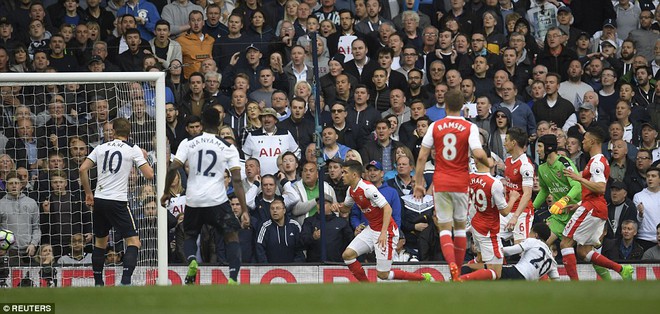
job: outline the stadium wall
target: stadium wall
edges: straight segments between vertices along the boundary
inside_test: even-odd
[[[301,283],[306,284],[329,283],[344,283],[356,281],[346,266],[341,265],[299,266],[285,265],[281,266],[245,266],[241,268],[239,279],[240,283],[262,284]],[[92,267],[57,267],[57,286],[70,287],[94,286]],[[198,271],[198,284],[206,285],[213,284],[226,284],[229,272],[227,267],[201,266]],[[21,281],[26,282],[29,278],[34,286],[46,286],[45,281],[40,279],[40,268],[29,268],[11,268],[9,281],[12,287],[20,287]],[[432,274],[436,281],[447,281],[449,277],[449,269],[447,265],[435,264],[427,264],[411,265],[395,265],[394,268],[418,273],[427,272]],[[635,264],[635,280],[660,280],[660,264]],[[138,267],[133,278],[133,284],[138,285],[155,285],[158,271],[154,268]],[[170,285],[182,285],[188,268],[182,265],[168,268],[168,277]],[[106,267],[105,274],[105,284],[111,286],[120,282],[122,271],[121,267]],[[581,280],[600,280],[590,264],[580,264],[577,269]],[[377,281],[375,266],[366,266],[365,269],[369,278],[373,281]],[[562,280],[569,280],[564,269],[562,265],[558,269]],[[615,281],[621,278],[613,272],[612,277]]]

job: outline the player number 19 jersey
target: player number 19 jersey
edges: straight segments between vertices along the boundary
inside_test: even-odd
[[[493,177],[488,173],[472,173],[470,179],[470,184],[469,188],[470,198],[470,207],[475,210],[475,214],[471,221],[472,227],[482,235],[494,235],[498,233],[500,228],[500,218],[499,211],[506,208],[507,204],[504,195],[504,187],[500,180]]]

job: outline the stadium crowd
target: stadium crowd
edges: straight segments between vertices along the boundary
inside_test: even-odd
[[[465,99],[463,114],[482,130],[482,137],[496,161],[493,174],[503,176],[507,131],[516,126],[528,133],[527,153],[537,166],[543,162],[535,148],[539,138],[550,133],[556,137],[558,154],[570,158],[580,172],[589,158],[580,145],[587,128],[598,125],[610,135],[602,149],[612,168],[607,190],[609,218],[601,252],[614,260],[660,260],[660,173],[655,168],[660,162],[660,83],[660,12],[657,1],[557,0],[320,0],[7,0],[0,2],[0,72],[117,72],[166,71],[166,121],[168,150],[174,153],[182,139],[202,133],[199,115],[208,107],[215,107],[224,122],[218,135],[237,146],[244,159],[244,182],[252,225],[239,233],[244,263],[320,262],[320,232],[327,232],[327,261],[342,262],[341,252],[368,222],[356,206],[350,216],[338,217],[328,209],[332,202],[342,202],[346,194],[340,163],[355,159],[367,167],[366,176],[389,201],[402,236],[395,261],[442,260],[432,209],[409,206],[401,198],[412,193],[416,184],[430,187],[434,162],[427,162],[424,182],[413,182],[415,162],[429,124],[445,116],[444,93],[460,89]],[[155,164],[155,87],[143,82],[126,83],[1,86],[0,134],[0,227],[14,230],[18,246],[10,259],[15,265],[90,264],[91,213],[84,203],[77,170],[94,146],[113,139],[112,118],[127,117],[133,125],[131,140],[149,153],[149,162]],[[129,199],[142,241],[141,260],[155,259],[156,198],[154,184],[134,174]],[[175,196],[169,204],[170,263],[186,262],[182,252],[186,173],[182,171],[169,191]],[[225,263],[223,243],[211,228],[201,234],[199,260],[208,263]],[[326,204],[319,204],[317,153],[324,160]],[[121,263],[121,242],[108,252],[107,263]],[[315,116],[322,123],[321,148],[314,143]],[[554,199],[535,212],[534,220],[543,222]],[[312,48],[316,44],[320,79],[315,81]],[[322,112],[315,112],[314,85],[319,89]],[[269,206],[276,197],[283,199],[283,206]],[[316,43],[311,42],[309,32],[319,32]],[[325,213],[325,230],[320,230],[321,212]],[[241,210],[235,197],[230,199],[237,213]]]

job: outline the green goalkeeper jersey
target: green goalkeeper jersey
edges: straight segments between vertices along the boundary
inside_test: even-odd
[[[574,164],[570,159],[563,156],[558,156],[554,163],[551,165],[547,162],[541,164],[538,169],[538,173],[540,190],[533,203],[535,209],[539,208],[546,200],[547,196],[551,195],[554,203],[565,196],[569,196],[571,201],[567,204],[575,204],[579,202],[581,198],[581,184],[577,181],[571,179],[563,175],[563,169],[571,169],[577,173],[577,170]],[[548,219],[551,223],[551,228],[556,233],[566,225],[572,214],[571,212],[566,212],[557,215],[553,215]],[[552,224],[556,224],[553,229]]]

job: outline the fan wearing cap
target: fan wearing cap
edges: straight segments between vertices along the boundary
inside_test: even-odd
[[[571,8],[565,5],[558,8],[557,17],[558,26],[564,34],[568,34],[568,39],[566,45],[568,48],[575,49],[577,40],[584,31],[573,26],[574,19]]]
[[[300,148],[289,131],[277,128],[278,116],[277,112],[271,108],[264,108],[260,116],[262,123],[262,128],[250,132],[243,146],[243,150],[246,158],[254,157],[259,160],[261,167],[261,175],[270,174],[274,174],[278,171],[277,164],[277,157],[281,154],[287,151],[293,152],[300,159]]]
[[[612,46],[619,47],[623,43],[623,39],[620,39],[617,34],[617,19],[606,19],[603,23],[602,29],[593,34],[592,41],[594,43],[593,52],[600,52],[602,48],[602,42],[609,40],[613,41]]]
[[[660,140],[658,140],[658,132],[656,127],[654,124],[647,122],[641,124],[641,137],[639,145],[639,150],[647,150],[651,151],[653,162],[660,160]]]
[[[538,174],[540,190],[533,203],[535,209],[540,208],[545,202],[549,194],[555,203],[551,206],[550,211],[552,215],[547,220],[552,233],[546,243],[551,246],[558,238],[561,239],[564,228],[571,216],[570,212],[563,210],[569,204],[575,204],[579,202],[581,198],[582,188],[579,182],[572,179],[564,175],[563,171],[567,169],[577,173],[577,169],[571,159],[557,154],[557,137],[553,134],[547,134],[540,137],[536,148],[540,159],[545,161],[538,167]]]
[[[4,16],[0,17],[0,45],[6,49],[13,48],[21,42],[16,38],[18,37],[14,30],[11,20]]]

